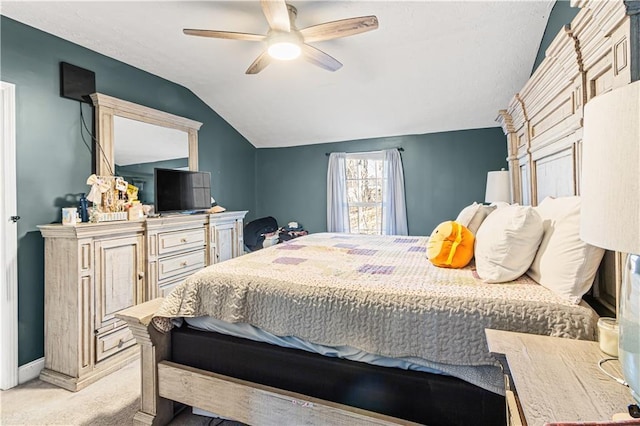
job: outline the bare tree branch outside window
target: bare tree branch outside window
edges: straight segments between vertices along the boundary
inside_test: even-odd
[[[352,233],[365,234],[382,234],[382,203],[383,175],[383,157],[376,153],[369,155],[360,154],[351,158],[347,155],[346,163],[347,185],[350,227]]]

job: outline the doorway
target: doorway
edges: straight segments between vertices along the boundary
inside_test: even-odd
[[[2,272],[0,276],[0,344],[2,348],[0,352],[0,389],[8,389],[18,384],[18,367],[17,266],[17,227],[16,182],[16,170],[15,91],[15,85],[0,81],[0,136],[2,140],[0,147],[0,186],[3,194],[0,198],[0,262],[2,262]]]

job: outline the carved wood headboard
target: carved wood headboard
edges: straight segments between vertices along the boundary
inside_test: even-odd
[[[508,159],[514,202],[526,205],[536,205],[547,196],[567,196],[580,194],[580,186],[583,116],[584,105],[598,95],[640,79],[640,1],[610,1],[572,0],[572,6],[582,8],[570,25],[565,25],[547,49],[545,58],[523,88],[514,96],[506,109],[500,111],[497,119],[507,137]],[[611,310],[617,310],[617,292],[621,281],[622,257],[619,253],[607,252],[598,274],[592,295]]]

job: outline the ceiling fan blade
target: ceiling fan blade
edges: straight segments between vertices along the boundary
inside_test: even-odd
[[[327,70],[332,71],[336,71],[342,67],[341,63],[331,56],[314,47],[307,44],[303,44],[301,49],[305,60]]]
[[[287,6],[284,0],[261,0],[262,9],[271,29],[278,31],[290,32],[291,29],[289,15]]]
[[[378,27],[378,20],[376,16],[365,16],[334,21],[316,25],[300,30],[300,33],[304,38],[305,43],[327,40],[349,36],[377,29]]]
[[[271,57],[266,50],[256,58],[256,59],[245,72],[247,74],[257,74],[265,68],[271,63]]]
[[[222,31],[207,30],[197,29],[183,29],[183,33],[186,35],[225,39],[230,39],[250,41],[261,41],[265,40],[266,36],[262,35],[255,34],[234,32]]]

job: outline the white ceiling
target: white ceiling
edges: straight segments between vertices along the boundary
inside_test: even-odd
[[[98,2],[92,1],[2,2],[2,14],[187,87],[227,121],[256,147],[277,147],[475,128],[495,127],[496,114],[524,84],[529,77],[554,0],[522,1],[290,1],[298,10],[297,27],[301,28],[329,21],[365,15],[377,15],[380,29],[350,37],[312,44],[344,63],[343,69],[331,73],[302,60],[273,63],[258,75],[245,75],[245,71],[264,48],[261,42],[212,39],[182,35],[182,28],[198,28],[265,34],[268,29],[259,1],[191,1]]]

